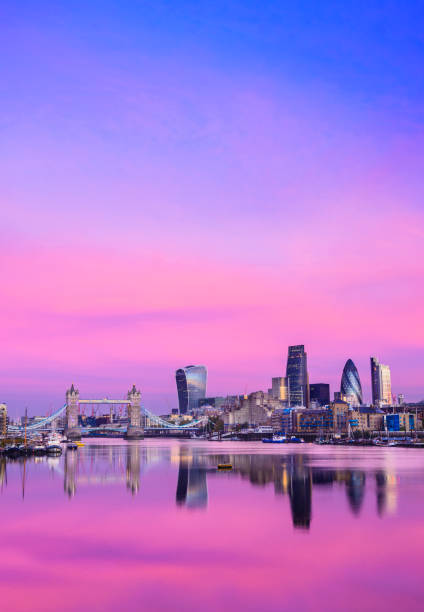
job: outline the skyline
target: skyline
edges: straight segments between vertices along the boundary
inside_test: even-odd
[[[359,376],[359,380],[356,379],[360,389],[364,386],[360,375],[356,367],[351,358],[349,358],[344,365],[339,385],[334,387],[326,380],[317,380],[309,381],[309,369],[307,372],[308,386],[320,384],[329,384],[331,402],[335,393],[340,391],[345,393],[342,388],[346,370],[348,366],[356,372],[355,376]],[[222,393],[214,393],[210,391],[206,385],[206,377],[209,378],[209,373],[205,365],[193,365],[177,369],[174,373],[174,385],[176,381],[175,375],[191,368],[197,370],[203,370],[205,373],[205,388],[203,391],[203,397],[215,397],[222,396]],[[246,391],[242,393],[240,390],[232,395],[242,395],[246,393],[261,391],[267,392],[273,382],[273,375],[271,375],[267,383],[261,389],[249,390],[245,387]],[[358,405],[369,405],[374,403],[372,396],[372,378],[373,374],[369,371],[369,376],[370,380],[369,384],[365,383],[365,388],[369,385],[370,398],[364,398],[364,402],[360,401]],[[176,405],[170,405],[171,401],[166,401],[166,407],[173,409],[178,408],[181,412],[181,402],[179,397],[178,382],[175,389],[176,399]],[[393,388],[391,396],[393,401],[393,405],[397,405],[397,396],[404,398],[404,393]],[[141,389],[141,404],[147,408],[151,408],[145,401],[144,395]],[[122,394],[122,390],[115,394],[117,399],[122,396],[123,402],[125,402],[126,394]],[[20,412],[13,409],[17,407],[12,405],[11,415],[16,416],[20,416]],[[304,349],[304,345],[296,345],[289,348],[288,354],[290,357],[290,349],[296,349],[300,348]],[[48,411],[49,414],[59,406],[51,404]],[[108,398],[111,396],[107,393],[103,393],[102,397]],[[412,402],[413,400],[405,398],[406,404]],[[90,385],[84,392],[90,394]],[[389,377],[390,375],[390,365],[385,365],[384,368],[389,368]],[[160,407],[163,411],[164,406],[163,402]],[[231,394],[227,393],[223,396],[230,396]],[[283,372],[283,380],[286,373],[287,372]],[[74,383],[72,383],[71,388],[74,389]],[[290,404],[295,407],[295,402]],[[135,382],[132,389],[135,390]],[[376,359],[371,357],[371,361]],[[91,389],[96,388],[91,385]],[[29,407],[26,404],[25,409]],[[3,400],[6,405],[8,403]],[[417,401],[424,401],[422,400],[414,400]]]
[[[358,368],[366,401],[370,401],[369,356],[374,355],[391,366],[393,390],[411,401],[423,399],[424,333],[422,314],[424,265],[421,250],[424,233],[422,169],[424,144],[421,2],[345,3],[341,6],[303,1],[283,9],[276,3],[191,4],[95,2],[64,7],[48,2],[19,5],[6,1],[2,8],[3,85],[0,105],[2,137],[0,181],[1,301],[0,401],[7,401],[12,415],[27,406],[35,412],[63,403],[65,391],[73,381],[87,394],[114,395],[136,383],[148,408],[165,411],[178,405],[173,372],[187,363],[206,363],[209,372],[208,393],[217,395],[266,390],[272,376],[284,375],[287,346],[305,342],[311,383],[329,382],[332,392],[339,387],[344,363],[350,357]]]

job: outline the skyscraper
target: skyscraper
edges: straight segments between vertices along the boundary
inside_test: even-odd
[[[363,401],[362,394],[362,389],[358,371],[354,363],[351,359],[348,359],[344,367],[342,375],[340,392],[342,397],[346,397],[348,402],[353,405],[358,406],[362,405]]]
[[[294,346],[289,346],[287,363],[286,376],[288,380],[289,400],[289,406],[304,406],[308,407],[309,403],[309,389],[307,367],[307,355],[304,349],[304,345],[296,345]]]
[[[310,386],[310,400],[317,402],[320,406],[324,406],[330,404],[330,385],[326,383],[311,383]]]
[[[272,387],[271,392],[273,397],[282,401],[287,402],[288,400],[288,386],[286,377],[272,377]]]
[[[180,414],[186,414],[199,407],[199,400],[205,398],[206,393],[207,371],[205,366],[198,366],[190,365],[176,371],[176,381],[178,394]]]
[[[379,363],[378,359],[374,357],[370,357],[371,371],[372,395],[372,403],[377,406],[392,405],[391,380],[390,366]]]

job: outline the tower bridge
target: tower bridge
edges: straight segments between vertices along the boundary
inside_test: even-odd
[[[172,424],[149,411],[141,405],[141,392],[134,385],[128,392],[125,399],[84,399],[80,397],[79,391],[73,384],[66,392],[66,403],[50,415],[26,427],[28,433],[44,430],[64,414],[66,418],[64,431],[69,439],[80,439],[81,435],[93,433],[113,433],[129,439],[140,439],[144,438],[145,429],[149,431],[156,430],[182,432],[188,430],[195,430],[206,425],[209,417],[201,417],[187,424],[181,425]],[[111,407],[117,405],[126,407],[128,422],[126,426],[113,425],[92,427],[82,427],[79,423],[79,416],[83,405],[106,405]],[[23,433],[24,425],[18,426],[8,425],[8,431],[12,434],[18,434]]]
[[[81,429],[78,418],[81,404],[127,404],[128,425],[125,436],[129,439],[140,439],[144,437],[144,428],[141,422],[141,392],[133,385],[132,389],[128,391],[126,400],[102,399],[80,399],[79,392],[72,383],[71,387],[66,393],[66,420],[65,433],[69,439],[77,439],[81,438]]]

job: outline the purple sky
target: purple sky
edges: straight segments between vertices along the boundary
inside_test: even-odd
[[[209,368],[209,394],[239,393],[268,388],[271,376],[282,374],[288,344],[306,344],[311,382],[328,382],[337,391],[346,358],[354,359],[369,400],[369,357],[373,354],[392,367],[393,393],[403,392],[408,400],[423,399],[424,335],[423,312],[423,65],[422,2],[339,3],[302,1],[284,9],[279,3],[101,2],[62,4],[45,2],[4,3],[1,10],[2,30],[0,225],[1,315],[0,399],[8,402],[11,413],[44,412],[63,403],[66,388],[74,381],[83,396],[123,396],[134,382],[142,389],[145,406],[161,413],[176,405],[174,370],[188,363],[204,363]]]

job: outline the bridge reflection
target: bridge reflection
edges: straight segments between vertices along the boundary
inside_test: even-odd
[[[254,487],[273,486],[275,495],[288,497],[293,525],[296,529],[309,530],[313,515],[313,492],[332,487],[341,487],[345,489],[346,498],[353,515],[361,513],[367,487],[374,490],[376,497],[376,510],[379,515],[396,510],[397,494],[396,479],[392,473],[381,469],[369,472],[358,469],[329,469],[312,465],[312,458],[306,454],[209,454],[206,448],[177,444],[164,447],[147,446],[136,443],[122,445],[89,445],[76,451],[67,451],[59,458],[43,457],[11,460],[0,456],[0,485],[1,491],[7,484],[7,468],[9,463],[28,465],[32,463],[45,464],[52,470],[62,475],[64,490],[70,498],[76,495],[79,488],[89,486],[103,486],[125,483],[127,490],[133,495],[139,494],[144,473],[156,466],[170,465],[177,468],[175,502],[181,508],[196,509],[206,508],[208,504],[208,479],[239,478],[246,480]],[[224,473],[217,471],[218,463],[231,463],[234,469]],[[27,479],[32,476],[26,469]]]

